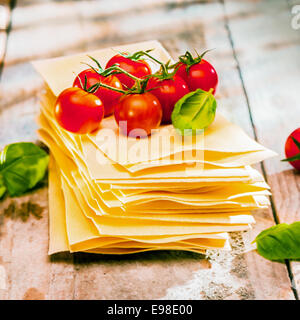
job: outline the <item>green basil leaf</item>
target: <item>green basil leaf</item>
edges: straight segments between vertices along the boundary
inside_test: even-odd
[[[0,176],[2,176],[5,186],[7,189],[10,196],[18,196],[31,189],[40,181],[42,180],[48,167],[49,157],[45,151],[32,143],[24,142],[16,143],[6,146],[0,155]]]
[[[204,129],[210,125],[213,121],[215,117],[216,110],[217,104],[215,99],[211,91],[207,92],[200,89],[194,91],[189,93],[184,96],[176,103],[171,116],[172,122],[174,127],[179,130],[182,135],[187,134],[196,134],[196,130]]]
[[[257,250],[259,254],[266,258],[270,260],[281,260],[289,259],[296,260],[300,259],[300,222],[296,222],[290,225],[284,223],[276,225],[270,228],[263,231],[256,237],[255,241],[257,244]]]
[[[6,189],[3,177],[4,176],[0,175],[0,199],[3,197],[6,191]]]

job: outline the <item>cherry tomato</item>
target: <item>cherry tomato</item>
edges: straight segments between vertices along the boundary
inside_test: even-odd
[[[150,134],[152,129],[156,129],[160,125],[162,117],[162,109],[161,105],[159,101],[155,96],[148,92],[144,93],[123,95],[120,99],[118,104],[115,109],[115,117],[116,121],[120,127],[121,131],[129,136],[137,136],[144,137]],[[120,123],[120,121],[126,121],[127,127],[124,127],[124,123]]]
[[[119,54],[117,54],[108,61],[106,65],[106,69],[114,65],[115,64],[127,72],[135,76],[135,77],[142,78],[146,76],[151,74],[151,69],[147,62],[141,59],[139,60],[132,60],[123,56]],[[127,75],[125,74],[116,74],[116,76],[125,87],[130,88],[134,85],[135,81]]]
[[[58,123],[65,129],[74,133],[85,134],[93,131],[97,129],[104,115],[104,108],[101,100],[95,95],[87,92],[79,88],[72,87],[64,90],[58,97],[56,101],[54,112],[55,117]]]
[[[201,61],[193,65],[187,70],[187,65],[181,62],[176,74],[180,76],[185,80],[189,87],[190,91],[194,91],[199,88],[205,91],[209,91],[213,87],[213,94],[215,93],[218,82],[218,76],[213,66],[206,60],[202,59]]]
[[[287,158],[291,158],[297,156],[298,159],[294,161],[290,161],[290,164],[295,168],[298,170],[300,170],[300,149],[293,140],[292,138],[293,138],[300,143],[300,128],[298,128],[291,133],[287,139],[285,145],[285,153]]]
[[[82,85],[84,85],[85,81],[85,75],[87,80],[86,85],[87,89],[100,82],[104,84],[108,85],[117,89],[122,89],[122,85],[118,78],[112,75],[105,77],[99,74],[92,69],[87,69],[78,74],[73,83],[73,87],[77,87],[83,89]],[[104,117],[112,114],[114,110],[115,105],[117,104],[119,99],[122,94],[117,92],[103,87],[99,87],[93,94],[100,98],[104,106]]]
[[[150,92],[157,97],[161,104],[163,110],[163,114],[162,123],[171,123],[171,115],[175,105],[177,101],[181,98],[186,94],[190,92],[185,81],[179,76],[175,75],[172,79],[167,79],[161,80],[157,78],[151,77],[148,83],[147,88],[148,89],[156,88],[150,91]]]

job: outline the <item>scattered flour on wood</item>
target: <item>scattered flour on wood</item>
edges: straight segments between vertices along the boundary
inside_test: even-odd
[[[208,300],[231,299],[249,299],[253,298],[251,287],[247,278],[247,267],[242,254],[252,250],[256,247],[251,243],[252,239],[251,232],[247,231],[248,232],[236,232],[230,234],[230,242],[232,249],[231,251],[211,250],[207,250],[207,258],[211,265],[211,268],[207,269],[202,268],[194,272],[193,278],[183,285],[169,288],[166,295],[161,299],[165,300],[174,299],[192,299]]]

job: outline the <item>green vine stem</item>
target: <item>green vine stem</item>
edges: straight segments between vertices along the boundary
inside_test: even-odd
[[[97,87],[96,91],[99,87],[103,87],[120,93],[125,94],[127,93],[127,91],[120,89],[104,84],[100,82],[91,87]]]
[[[143,60],[142,59],[142,57],[146,54],[144,54],[145,52],[148,53],[154,50],[155,49],[150,49],[143,51],[139,51],[132,54],[128,53],[123,53],[119,51],[117,51],[119,55],[120,55],[133,61]]]
[[[163,80],[168,79],[172,79],[174,76],[177,70],[178,69],[173,67],[176,65],[170,65],[170,60],[166,63],[164,63],[156,58],[149,54],[149,50],[147,51],[140,51],[135,54],[137,54],[146,56],[155,62],[160,65],[160,70],[154,74],[150,75],[149,78],[153,77],[156,78]],[[168,72],[171,70],[173,70],[172,72]]]
[[[90,93],[95,93],[98,89],[99,88],[98,84],[96,84],[88,88],[87,87],[87,77],[85,74],[85,79],[83,84],[81,79],[78,74],[76,77],[77,77],[80,83],[82,89],[87,92]]]
[[[205,50],[200,56],[196,50],[195,51],[197,55],[198,56],[194,58],[190,52],[188,51],[183,55],[179,56],[179,61],[170,67],[171,68],[175,68],[179,66],[180,64],[181,63],[186,65],[186,69],[188,72],[190,68],[194,65],[201,62],[206,53],[212,50],[213,49],[207,49],[209,50]]]
[[[140,91],[142,87],[141,82],[142,84],[143,79],[136,77],[123,69],[118,66],[119,65],[114,64],[109,68],[105,70],[110,70],[113,72],[110,74],[119,74],[121,73],[126,75],[135,81],[135,86],[136,86],[138,91]],[[115,71],[119,71],[120,72],[115,72]]]
[[[168,76],[169,72],[168,71],[168,67],[169,69],[168,64],[169,62],[166,64],[155,58],[146,51],[141,51],[139,52],[144,54],[142,55],[144,55],[151,59],[157,63],[161,66],[161,69],[162,75],[167,76]]]

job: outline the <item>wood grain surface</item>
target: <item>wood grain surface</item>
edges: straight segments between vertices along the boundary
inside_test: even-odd
[[[0,3],[0,74],[3,66],[3,62],[6,49],[7,35],[10,23],[10,18],[11,8],[10,1],[8,0],[1,0]]]
[[[267,0],[223,1],[171,0],[57,1],[19,0],[15,2],[0,1],[0,61],[1,69],[0,92],[0,148],[14,141],[37,141],[35,118],[39,108],[37,95],[43,86],[42,80],[32,68],[30,61],[41,58],[58,56],[121,44],[158,38],[174,58],[188,49],[200,51],[214,47],[207,58],[215,65],[220,78],[217,96],[220,111],[228,118],[242,127],[250,135],[279,154],[277,158],[266,161],[259,167],[272,187],[272,208],[254,213],[257,222],[251,235],[252,239],[262,230],[279,222],[292,222],[300,219],[300,177],[287,163],[279,162],[284,156],[284,142],[289,133],[300,125],[299,85],[300,69],[299,61],[300,45],[300,30],[293,30],[291,26],[291,11],[294,1]],[[120,257],[76,253],[47,256],[48,242],[47,181],[44,186],[20,198],[6,198],[0,204],[0,299],[219,299],[297,299],[300,288],[300,264],[288,261],[284,264],[267,261],[254,251],[215,259],[205,259],[199,255],[182,252],[156,252]]]

